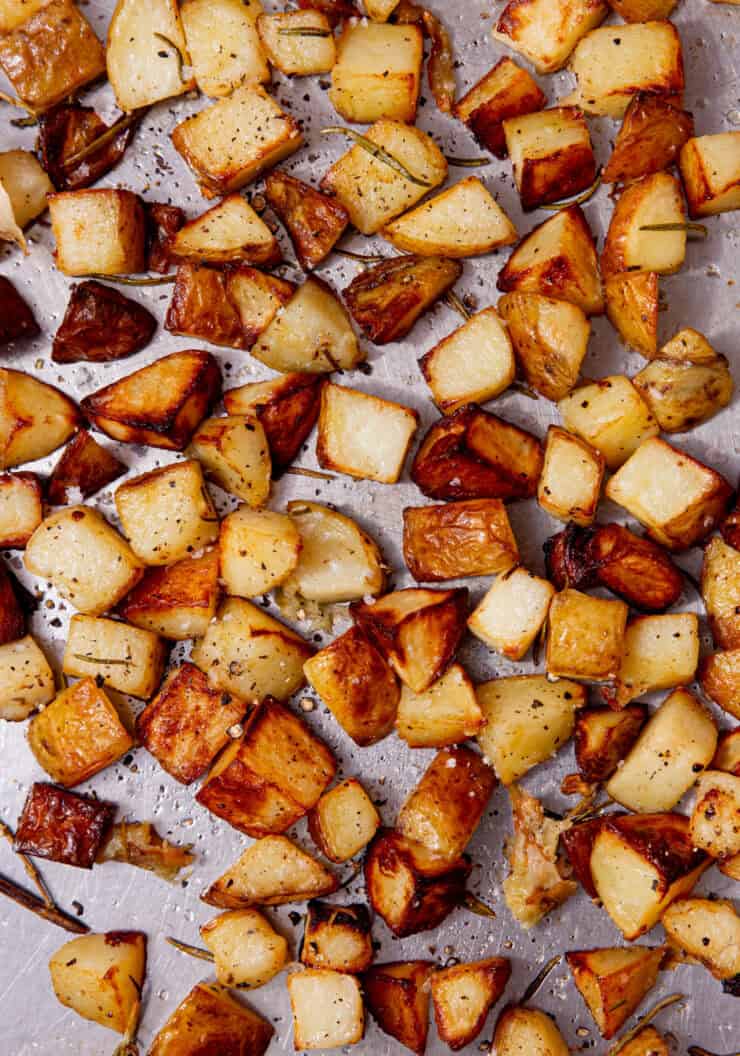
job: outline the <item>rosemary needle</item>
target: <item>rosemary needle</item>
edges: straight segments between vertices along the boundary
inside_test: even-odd
[[[379,145],[353,129],[337,126],[333,126],[321,130],[321,135],[338,134],[346,135],[367,152],[393,169],[413,184],[429,189],[433,184],[413,174],[405,165]]]

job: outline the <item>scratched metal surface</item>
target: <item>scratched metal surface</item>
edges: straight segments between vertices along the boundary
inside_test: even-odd
[[[149,936],[149,963],[140,1036],[142,1051],[191,986],[205,976],[203,963],[180,955],[164,942],[166,934],[197,943],[199,926],[214,915],[198,895],[242,850],[248,841],[194,803],[193,790],[174,783],[143,749],[100,774],[81,788],[119,804],[119,817],[150,819],[173,840],[192,843],[199,859],[186,884],[174,886],[125,865],[110,863],[88,872],[46,863],[42,869],[59,903],[68,910],[76,899],[92,929],[141,928]],[[503,953],[512,959],[514,971],[506,996],[513,1000],[553,952],[621,941],[607,917],[581,893],[528,934],[513,922],[499,894],[506,868],[502,846],[510,824],[505,792],[498,790],[470,849],[476,865],[470,887],[497,909],[495,921],[456,911],[439,930],[398,942],[377,922],[378,960],[417,956],[477,958]],[[114,1035],[62,1008],[52,994],[46,961],[68,936],[4,901],[0,908],[0,1056],[95,1056],[113,1051]],[[160,330],[149,347],[133,359],[96,368],[83,364],[57,367],[49,360],[50,341],[64,310],[71,281],[53,267],[49,226],[42,221],[31,228],[29,257],[9,248],[0,249],[0,272],[10,276],[33,306],[44,333],[35,341],[5,353],[4,362],[27,369],[78,397],[170,351],[196,345]],[[683,272],[662,282],[667,306],[661,317],[661,337],[666,340],[680,325],[696,325],[737,365],[732,335],[738,304],[735,269],[740,223],[737,212],[710,220],[710,239],[690,244]],[[687,106],[694,112],[699,135],[740,125],[737,68],[740,9],[703,0],[682,0],[675,16],[683,37],[687,67]],[[168,135],[177,122],[206,103],[203,98],[165,102],[151,111],[126,158],[100,185],[125,185],[151,199],[176,202],[194,216],[206,207],[187,168],[171,147]],[[275,488],[271,505],[276,509],[295,496],[332,502],[372,530],[393,566],[396,586],[409,584],[399,551],[401,508],[424,500],[406,476],[395,488],[340,477],[330,483],[289,476]],[[674,1036],[677,1053],[693,1041],[721,1054],[739,1048],[740,1002],[722,994],[719,985],[701,968],[684,967],[661,977],[654,998],[677,990],[691,996],[685,1006],[664,1013],[658,1024]],[[378,802],[385,822],[392,823],[398,806],[431,759],[430,751],[411,751],[393,737],[368,750],[356,749],[321,705],[307,718],[338,754],[345,775],[358,775]],[[415,406],[425,428],[436,415],[416,365],[417,358],[461,321],[447,306],[427,314],[405,342],[369,351],[370,374],[354,372],[343,383]],[[334,121],[324,79],[289,79],[275,75],[275,96],[303,119],[308,144],[285,168],[315,182],[345,147],[338,139],[321,140],[318,129]],[[443,4],[430,4],[446,20],[455,41],[459,90],[469,87],[503,52],[489,36],[492,18],[504,4],[472,0]],[[1,723],[0,727],[0,814],[14,824],[30,783],[44,777],[26,745],[24,724]],[[562,965],[542,989],[536,1002],[553,1014],[574,1050],[607,1051]],[[740,466],[740,408],[737,397],[731,408],[677,442],[736,480]],[[43,602],[31,626],[53,658],[61,657],[69,611],[50,590],[23,573],[20,553],[3,555],[28,584],[43,589]],[[541,543],[557,526],[531,501],[509,507],[525,561],[537,571],[542,568]],[[585,374],[598,377],[619,369],[634,374],[642,361],[621,349],[608,323],[596,319]],[[270,1052],[291,1051],[293,1042],[284,978],[249,995],[250,1004],[274,1023],[276,1033]],[[468,131],[424,102],[418,120],[452,156],[480,154]],[[496,302],[495,281],[503,253],[466,263],[457,291],[474,296],[481,307]],[[495,161],[479,173],[524,234],[545,214],[522,217],[508,163]],[[496,411],[542,434],[554,415],[554,405],[510,393],[495,401]],[[556,809],[565,804],[558,791],[561,776],[574,768],[570,746],[522,782]],[[531,661],[514,666],[468,640],[461,654],[476,678],[532,669]],[[213,349],[223,365],[225,388],[266,376],[267,370],[243,352]],[[167,453],[117,445],[133,475],[172,459]],[[0,109],[1,149],[33,146],[35,132],[13,129],[9,107]],[[371,1023],[356,1053],[383,1056],[400,1048]],[[129,291],[162,320],[169,297],[168,286]],[[603,236],[611,207],[603,187],[586,210],[597,235]],[[336,257],[319,270],[337,288],[347,284],[357,265]],[[616,126],[605,119],[590,122],[600,160],[605,160]],[[96,0],[84,9],[102,38],[112,9],[112,0]],[[699,889],[732,896],[732,882],[712,869]],[[551,102],[567,92],[571,79],[567,73],[541,80]],[[301,928],[291,925],[288,906],[268,914],[297,946]],[[86,94],[107,116],[114,114],[112,93],[106,84]],[[22,871],[5,844],[0,847],[0,871],[23,882]],[[115,520],[110,486],[92,501]],[[363,897],[357,881],[340,896],[345,900]],[[447,1052],[431,1028],[429,1053]],[[310,847],[304,823],[297,825],[295,838]],[[300,463],[315,466],[312,442]],[[356,235],[344,244],[363,249],[369,244]],[[488,583],[470,582],[477,599]],[[696,599],[687,593],[681,607],[696,608]],[[479,1040],[492,1037],[492,1016]],[[213,489],[224,510],[231,500]],[[695,570],[696,554],[681,560]],[[618,512],[602,507],[603,520]],[[645,941],[660,941],[658,928]]]

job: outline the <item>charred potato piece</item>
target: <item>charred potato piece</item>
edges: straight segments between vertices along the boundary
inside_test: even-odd
[[[693,613],[679,613],[640,616],[630,621],[626,629],[622,663],[616,683],[604,693],[612,707],[621,708],[631,700],[658,689],[667,689],[693,682],[699,659],[699,629],[697,616]]]
[[[680,157],[680,169],[690,214],[694,218],[740,209],[740,132],[726,132],[713,135],[692,138],[683,147]]]
[[[617,469],[630,457],[647,438],[658,434],[659,426],[644,398],[629,379],[621,375],[614,375],[579,387],[559,401],[558,406],[565,428],[579,436],[602,454],[609,469]]]
[[[118,606],[117,613],[129,623],[173,640],[183,640],[204,635],[215,615],[219,594],[219,558],[214,548],[197,557],[187,557],[171,565],[148,568],[139,582]]]
[[[201,92],[212,97],[227,96],[242,84],[270,83],[270,68],[259,37],[256,23],[263,9],[258,0],[191,0],[184,0],[179,8],[195,81]]]
[[[117,103],[122,110],[131,111],[189,91],[196,86],[192,73],[186,76],[182,67],[189,67],[190,61],[178,5],[174,0],[118,0],[109,28],[106,53],[108,76],[115,93]]]
[[[547,434],[544,463],[537,494],[538,503],[547,513],[561,520],[583,526],[591,524],[595,517],[600,497],[605,468],[605,461],[602,455],[581,439],[556,426],[549,426]]]
[[[698,677],[703,690],[706,695],[731,715],[740,719],[740,647],[735,649],[719,651],[704,657],[700,662]]]
[[[425,1050],[428,1028],[429,1002],[429,992],[426,984],[433,969],[432,961],[409,961],[388,963],[374,967],[364,974],[362,981],[368,1009],[382,1031],[394,1038],[420,1056]]]
[[[41,483],[34,473],[16,473],[14,474],[0,474],[0,549],[22,549],[43,519],[43,504]]]
[[[217,981],[224,986],[248,989],[259,987],[266,984],[285,967],[289,960],[289,952],[287,940],[275,931],[265,917],[256,909],[227,911],[201,927],[200,934],[206,946],[213,955]]]
[[[349,860],[370,843],[380,825],[380,816],[362,785],[354,779],[348,779],[323,794],[307,816],[310,835],[323,855],[333,862],[341,862]]]
[[[546,102],[544,94],[529,73],[508,57],[504,57],[454,105],[453,114],[468,127],[479,142],[498,158],[505,158],[507,151],[502,121],[542,109]]]
[[[620,712],[608,707],[581,709],[576,716],[574,734],[576,763],[584,779],[590,783],[600,783],[611,777],[619,764],[629,753],[648,717],[647,708],[644,704],[629,704]]]
[[[37,336],[41,331],[31,309],[6,276],[0,276],[0,346],[23,339]]]
[[[48,198],[52,227],[56,243],[56,261],[58,269],[70,276],[83,276],[88,274],[111,275],[141,272],[145,270],[145,218],[141,199],[131,191],[119,189],[95,189],[51,193]],[[140,318],[137,325],[143,326]]]
[[[555,589],[549,582],[519,566],[503,574],[496,579],[468,620],[468,629],[492,649],[513,660],[521,660],[526,655],[545,622]]]
[[[690,831],[695,846],[705,851],[713,857],[723,859],[740,855],[740,776],[715,770],[706,770],[697,780],[697,797],[691,818]]]
[[[300,961],[310,968],[320,968],[354,974],[362,972],[369,968],[374,956],[372,941],[370,916],[364,903],[338,906],[314,899],[308,906],[300,953]]]
[[[441,969],[431,976],[431,992],[435,1020],[440,1037],[453,1051],[457,1051],[472,1042],[482,1031],[488,1013],[503,993],[511,973],[510,961],[501,957],[495,957],[483,961],[463,963]]]
[[[550,607],[546,663],[548,675],[594,681],[608,681],[618,676],[624,649],[624,639],[628,608],[623,602],[596,598],[572,589],[567,588],[554,596]]]
[[[588,127],[581,111],[576,107],[563,106],[553,108],[506,120],[503,125],[508,152],[513,165],[514,177],[524,211],[528,211],[577,193],[592,185],[596,176],[596,163]]]
[[[262,507],[269,498],[271,474],[271,461],[266,435],[260,421],[248,416],[210,417],[201,423],[192,438],[188,450],[199,462],[207,478],[224,490],[244,501],[249,507]]]
[[[400,478],[409,448],[418,425],[418,414],[412,408],[329,382],[322,390],[316,450],[319,465],[361,479],[367,479],[387,484],[396,483]]]
[[[238,194],[230,194],[204,213],[183,225],[175,234],[169,246],[169,252],[172,258],[196,263],[226,264],[236,262],[243,262],[268,268],[280,262],[281,254],[278,242],[271,230],[244,198]]]
[[[0,699],[0,718],[9,721],[22,721],[36,709],[49,703],[55,696],[55,681],[53,672],[39,646],[30,635],[23,637],[16,635],[14,639],[3,641],[0,645],[0,679],[3,687]],[[6,613],[3,611],[2,620],[6,623]],[[19,626],[20,635],[24,629]]]
[[[26,628],[26,607],[23,603],[24,597],[20,585],[4,564],[0,562],[0,647],[4,646],[9,643],[17,643],[23,638]],[[12,699],[3,703],[7,713],[1,717],[10,718],[13,704]],[[20,697],[13,703],[22,707],[24,701]],[[31,688],[33,683],[32,678],[28,681],[26,688]],[[24,712],[20,717],[26,717]]]
[[[613,276],[636,270],[661,274],[672,274],[680,269],[685,259],[687,234],[684,226],[686,218],[683,197],[678,179],[669,172],[658,172],[630,183],[618,199],[612,215],[601,258],[601,272],[606,282]],[[650,230],[659,225],[676,225],[666,230]]]
[[[655,272],[643,271],[630,271],[609,276],[604,283],[607,316],[625,344],[649,360],[657,355],[659,299],[658,276]]]
[[[132,1023],[136,1023],[144,983],[146,962],[146,937],[142,932],[128,931],[113,931],[103,934],[87,934],[74,939],[62,946],[48,962],[54,993],[61,1004],[74,1010],[78,1015],[125,1035]]]
[[[8,469],[25,462],[44,457],[63,444],[78,428],[81,420],[76,404],[59,390],[21,371],[3,368],[0,371],[0,469]]]
[[[675,902],[667,909],[662,919],[669,942],[672,946],[691,960],[703,964],[713,976],[726,983],[725,991],[734,994],[740,972],[740,918],[730,901],[699,898],[686,898]]]
[[[293,520],[288,516],[268,510],[253,510],[241,505],[237,510],[227,515],[221,522],[217,564],[227,594],[250,598],[265,593],[284,582],[296,568],[301,550],[301,537]]]
[[[186,221],[185,211],[178,207],[159,202],[145,202],[145,212],[147,227],[147,267],[149,271],[161,274],[167,274],[174,263],[170,255],[169,249],[173,238]]]
[[[701,578],[701,589],[715,645],[721,649],[732,650],[740,647],[740,553],[732,546],[727,545],[721,537],[716,536],[711,539],[704,553]]]
[[[553,1018],[538,1009],[527,1008],[519,1006],[509,1006],[503,1011],[498,1020],[493,1041],[497,1056],[516,1056],[520,1053],[540,1053],[544,1056],[567,1056],[569,1049]]]
[[[466,501],[419,507],[407,507],[403,512],[403,542],[404,558],[411,574],[419,582],[434,582],[443,580],[502,573],[518,563],[519,557],[517,545],[504,504],[498,499],[473,499]]]
[[[175,1056],[204,1046],[234,1052],[248,1052],[254,1056],[264,1056],[274,1032],[272,1026],[260,1016],[233,998],[226,987],[214,984],[198,983],[160,1029],[154,1040],[148,1056]]]
[[[47,488],[47,499],[53,505],[64,505],[70,501],[75,493],[79,493],[84,500],[99,491],[127,472],[129,468],[111,452],[99,444],[86,429],[80,429],[65,448],[59,460],[52,471]]]
[[[18,822],[13,846],[15,852],[88,869],[92,868],[101,845],[111,825],[116,808],[112,804],[64,790],[43,782],[35,782],[30,789]]]
[[[457,744],[477,734],[484,722],[483,715],[472,683],[467,673],[459,664],[453,663],[442,676],[423,693],[414,693],[406,686],[402,687],[396,723],[398,736],[412,748],[444,747]]]
[[[633,97],[627,108],[608,163],[603,171],[602,178],[603,183],[625,183],[671,167],[677,160],[685,143],[694,135],[694,122],[691,114],[674,105],[674,99],[642,91]]]
[[[576,985],[598,1027],[602,1037],[608,1040],[613,1037],[638,1007],[648,992],[653,988],[666,953],[666,947],[636,947],[631,949],[607,948],[568,952],[566,959]]]
[[[265,181],[265,196],[287,229],[300,264],[305,271],[311,271],[327,257],[344,232],[349,222],[349,214],[342,203],[282,171],[274,171],[268,175]]]
[[[505,326],[499,318],[496,309],[487,308],[468,319],[462,326],[441,341],[422,357],[419,364],[437,405],[443,413],[450,413],[471,402],[483,403],[501,394],[514,380],[516,370],[512,344]]]
[[[590,327],[587,317],[577,305],[547,297],[537,293],[517,292],[504,295],[498,302],[497,310],[506,323],[518,364],[530,386],[549,399],[556,401],[566,396],[576,384],[590,337]]]
[[[348,121],[369,124],[380,119],[390,119],[414,124],[420,88],[423,56],[423,35],[419,26],[378,24],[361,21],[346,24],[337,43],[336,62],[332,70],[332,85],[329,91],[329,99],[338,113]]]
[[[163,640],[154,632],[133,627],[121,621],[83,615],[76,615],[71,618],[63,661],[63,672],[79,678],[89,677],[118,691],[142,699],[150,698],[161,681],[168,650]]]
[[[294,1049],[299,1050],[332,1049],[361,1042],[364,1033],[365,1017],[361,988],[358,980],[349,974],[325,969],[308,969],[301,972],[290,973],[287,982],[293,1016]]]
[[[304,11],[289,11],[268,15],[260,15],[257,20],[257,26],[262,44],[270,62],[283,73],[289,76],[304,76],[331,72],[336,60],[336,49],[334,37],[327,15],[319,11],[309,9]]]
[[[609,9],[604,0],[578,0],[564,4],[552,5],[546,0],[510,0],[501,13],[493,33],[494,39],[517,51],[534,64],[539,73],[551,73],[564,66],[569,56],[580,39],[605,18]]]
[[[205,903],[229,909],[245,908],[253,905],[277,905],[306,900],[333,893],[337,888],[337,881],[326,868],[283,836],[273,835],[258,839],[245,850],[237,861],[200,896]]]

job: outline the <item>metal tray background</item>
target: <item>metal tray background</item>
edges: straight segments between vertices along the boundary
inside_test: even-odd
[[[92,929],[137,928],[149,935],[149,963],[140,1039],[143,1053],[166,1018],[208,967],[173,950],[163,939],[170,934],[197,944],[197,927],[215,914],[199,900],[200,891],[237,857],[248,841],[193,802],[193,790],[176,784],[143,749],[129,762],[110,767],[83,787],[119,804],[119,817],[149,819],[176,841],[193,843],[198,859],[188,884],[176,887],[126,865],[108,864],[87,872],[43,862],[43,872],[60,904],[68,910],[77,899]],[[399,942],[377,921],[378,961],[419,956],[470,959],[505,953],[515,968],[505,998],[514,1001],[548,957],[562,950],[622,942],[606,915],[580,893],[529,933],[514,924],[499,893],[506,870],[503,846],[510,824],[506,793],[498,789],[470,849],[476,864],[470,888],[497,908],[495,921],[458,910],[437,930]],[[0,1056],[88,1056],[113,1052],[115,1036],[63,1009],[52,994],[46,961],[68,936],[5,901],[0,904]],[[58,367],[49,360],[50,340],[63,314],[71,281],[52,266],[50,229],[44,220],[30,229],[30,256],[0,247],[0,268],[32,304],[44,333],[35,341],[4,353],[3,362],[29,371],[79,397],[170,351],[198,345],[160,330],[151,345],[133,359],[95,368],[84,364]],[[732,331],[739,299],[736,278],[739,213],[709,219],[710,239],[690,244],[682,273],[661,282],[666,304],[659,327],[663,341],[682,325],[695,325],[738,366]],[[737,66],[740,9],[703,0],[682,0],[674,16],[684,41],[687,76],[686,106],[695,113],[698,135],[740,125]],[[165,101],[148,115],[124,161],[99,184],[129,187],[151,199],[175,202],[194,216],[206,207],[187,168],[171,146],[168,133],[185,116],[207,104],[204,98]],[[409,584],[399,550],[402,507],[426,501],[407,477],[395,488],[340,477],[329,483],[289,475],[274,488],[273,508],[296,496],[334,503],[372,531],[392,564],[397,587]],[[693,1040],[722,1055],[739,1048],[740,1002],[722,994],[718,983],[697,966],[662,975],[648,1003],[674,990],[691,995],[688,1003],[663,1013],[658,1024],[674,1035],[679,1053]],[[358,775],[375,798],[387,823],[434,753],[410,750],[393,736],[371,749],[357,750],[321,705],[307,718],[338,754],[344,775]],[[413,405],[421,414],[423,430],[436,415],[415,360],[461,321],[445,304],[425,316],[405,342],[369,351],[370,375],[354,371],[342,383]],[[336,121],[323,78],[289,79],[275,74],[275,96],[304,121],[308,145],[284,167],[315,183],[346,146],[339,138],[323,139],[318,130]],[[490,38],[491,19],[503,8],[503,0],[432,1],[454,37],[459,91],[470,86],[505,50]],[[44,777],[26,745],[24,723],[0,725],[0,815],[14,825],[31,781]],[[540,991],[536,1003],[555,1015],[573,1050],[607,1051],[562,963]],[[735,481],[740,465],[740,402],[734,404],[709,423],[676,440]],[[621,369],[633,375],[643,361],[623,350],[608,322],[596,319],[584,374],[598,377]],[[558,526],[531,501],[509,507],[524,559],[535,571],[542,568],[541,543]],[[246,997],[276,1028],[270,1052],[292,1051],[291,1016],[283,977]],[[425,83],[419,121],[451,156],[478,156],[481,152],[462,125],[438,113]],[[543,212],[522,216],[508,163],[496,161],[477,171],[523,233],[545,218]],[[31,628],[57,660],[62,652],[69,609],[47,589]],[[481,307],[496,302],[495,278],[504,260],[501,253],[467,262],[457,292],[473,295]],[[553,404],[512,393],[495,400],[495,411],[542,434],[556,412]],[[561,776],[574,768],[570,746],[555,761],[539,768],[522,783],[556,809],[567,805],[558,790]],[[531,661],[514,666],[468,639],[461,656],[477,679],[532,670]],[[213,349],[224,367],[224,388],[265,377],[269,372],[244,352]],[[36,132],[11,127],[14,112],[4,105],[0,110],[0,148],[32,147]],[[116,445],[134,474],[171,460],[167,452]],[[353,1050],[359,1056],[400,1052],[400,1047],[369,1020],[365,1041]],[[596,234],[603,239],[611,207],[606,187],[585,208]],[[334,256],[319,272],[336,287],[342,288],[358,270],[354,262]],[[125,291],[163,318],[171,291],[167,286]],[[605,161],[617,125],[598,118],[590,122],[600,161]],[[93,0],[84,9],[101,38],[105,35],[113,0]],[[551,103],[566,92],[573,78],[566,73],[540,79]],[[85,95],[109,118],[115,111],[111,88],[104,84]],[[302,926],[292,926],[287,907],[268,913],[297,947]],[[730,896],[732,883],[713,868],[699,889]],[[24,883],[23,873],[3,843],[0,870]],[[114,521],[111,486],[93,500]],[[340,902],[363,897],[359,879],[339,894]],[[431,1026],[429,1056],[447,1052]],[[343,244],[366,253],[371,243],[356,235]],[[3,555],[28,584],[19,553]],[[470,1053],[493,1034],[493,1015]],[[297,840],[310,848],[304,822],[296,827]],[[300,464],[315,467],[312,441]],[[473,598],[482,595],[488,581],[473,580]],[[688,589],[681,607],[697,608],[696,597]],[[695,571],[698,555],[694,552],[681,563]],[[234,504],[215,488],[222,510]],[[621,515],[603,505],[601,519]],[[642,941],[659,942],[659,928]],[[57,455],[34,468],[47,469]],[[467,172],[451,169],[452,181]]]

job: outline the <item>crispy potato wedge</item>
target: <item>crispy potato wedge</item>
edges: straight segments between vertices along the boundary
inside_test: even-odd
[[[207,478],[224,490],[246,502],[248,506],[258,508],[264,505],[269,498],[271,474],[271,461],[266,435],[258,419],[247,416],[209,417],[201,423],[192,438],[188,450],[200,463]]]
[[[639,1006],[643,999],[656,983],[658,974],[666,953],[666,947],[635,947],[631,949],[607,948],[567,952],[566,959],[575,983],[596,1023],[603,1038],[611,1039]]]
[[[333,893],[338,886],[335,878],[324,866],[282,835],[261,837],[248,847],[231,867],[211,885],[201,897],[205,903],[229,909],[247,908],[252,905],[278,905],[305,900]]]
[[[624,602],[592,597],[567,587],[554,597],[550,606],[546,663],[548,675],[594,681],[608,681],[618,676],[624,650],[624,639],[628,608]]]
[[[507,147],[514,171],[514,177],[523,208],[527,211],[577,193],[591,186],[596,178],[596,163],[588,127],[581,111],[575,107],[561,106],[506,120],[503,124]]]
[[[616,711],[609,707],[580,709],[576,716],[574,734],[576,763],[584,780],[590,783],[599,783],[611,777],[619,764],[629,753],[648,717],[647,706],[642,704],[630,704],[620,711]]]
[[[203,636],[215,614],[220,591],[219,584],[219,553],[213,548],[196,557],[186,557],[172,565],[148,568],[141,579],[118,606],[117,613],[129,623],[172,640],[183,640]]]
[[[674,902],[666,911],[662,920],[670,945],[691,960],[704,965],[715,977],[728,983],[732,988],[725,992],[733,993],[737,977],[740,973],[740,919],[731,901],[700,898],[686,898]]]
[[[217,563],[227,594],[250,598],[266,593],[286,580],[296,568],[301,550],[301,536],[292,517],[268,510],[255,510],[241,506],[221,521]]]
[[[43,501],[41,483],[35,474],[22,472],[0,474],[0,549],[19,549],[24,547],[33,533],[43,520]]]
[[[106,53],[107,72],[119,107],[125,111],[132,111],[187,92],[195,87],[195,77],[183,75],[183,67],[191,65],[177,0],[118,0],[109,26]]]
[[[545,622],[555,589],[547,580],[536,576],[521,565],[501,574],[491,586],[467,621],[468,629],[492,649],[513,660],[521,660],[526,655]]]
[[[289,960],[289,950],[287,940],[275,931],[267,919],[256,909],[228,910],[199,928],[200,934],[208,950],[213,954],[215,974],[218,982],[227,987],[250,989],[265,985],[285,967]]]
[[[683,147],[679,161],[681,174],[691,216],[695,218],[740,209],[740,133],[733,131],[706,136],[692,138]]]
[[[633,97],[626,110],[621,127],[617,135],[612,153],[602,175],[602,183],[625,183],[671,167],[677,160],[685,143],[694,135],[694,122],[691,114],[674,105],[675,100],[647,92],[640,92]]]
[[[411,574],[419,582],[433,582],[466,577],[503,573],[518,563],[519,557],[517,545],[504,504],[498,499],[474,499],[465,501],[420,507],[406,507],[403,512],[403,544],[404,558]]]
[[[457,663],[453,663],[442,676],[424,693],[415,693],[406,686],[402,687],[396,723],[397,735],[412,748],[444,747],[454,745],[476,735],[484,723],[483,713],[477,699],[475,689],[465,669]]]
[[[497,1056],[515,1056],[519,1053],[540,1053],[544,1056],[567,1056],[569,1049],[553,1018],[540,1010],[518,1006],[507,1006],[499,1017],[496,1026],[493,1042]]]
[[[607,316],[624,343],[648,359],[654,358],[657,354],[658,338],[659,291],[657,273],[646,271],[630,271],[609,276],[604,283]]]
[[[650,437],[656,436],[660,429],[646,401],[631,381],[622,375],[614,375],[580,386],[559,401],[558,406],[565,428],[580,437],[600,453],[609,469],[618,469]]]
[[[104,934],[86,934],[67,942],[50,958],[49,967],[54,993],[61,1004],[72,1009],[80,1016],[125,1035],[131,1024],[138,1021],[138,1013],[145,976],[147,939],[143,933],[134,931],[112,931]]]
[[[417,25],[392,25],[352,20],[345,25],[337,42],[336,62],[332,70],[332,85],[329,91],[329,98],[336,111],[348,121],[369,124],[380,119],[390,119],[414,124],[421,82],[421,69],[423,58],[423,33]]]
[[[129,468],[110,451],[99,444],[86,429],[80,429],[69,442],[53,469],[48,482],[46,493],[47,500],[53,505],[63,505],[73,501],[76,494],[85,499],[99,491],[127,472]]]
[[[510,0],[499,17],[493,32],[494,39],[517,51],[530,61],[540,73],[551,73],[563,66],[579,40],[606,17],[609,9],[604,0],[573,0],[554,6],[546,0]]]
[[[289,973],[287,983],[293,1017],[294,1049],[299,1050],[332,1049],[361,1042],[364,1033],[365,1015],[360,982],[353,976],[342,972],[317,968]]]
[[[716,646],[721,649],[734,650],[740,646],[740,553],[734,547],[727,545],[721,537],[715,535],[705,549],[701,577],[701,590],[706,609],[710,627]]]
[[[13,847],[16,852],[87,869],[92,868],[101,845],[111,825],[116,809],[114,805],[64,790],[47,783],[35,782],[30,788],[17,824]]]
[[[618,199],[612,215],[601,257],[601,273],[606,282],[613,276],[636,270],[661,274],[672,274],[680,269],[685,259],[687,234],[683,226],[686,220],[683,196],[678,178],[667,172],[657,172],[629,184]],[[655,230],[649,229],[663,225],[678,225],[677,229]]]
[[[145,220],[143,206],[138,196],[129,190],[119,189],[87,189],[75,191],[58,192],[48,195],[51,223],[56,245],[56,264],[60,271],[70,276],[83,276],[88,274],[111,275],[141,272],[145,270]]]
[[[645,615],[634,618],[627,626],[624,641],[624,650],[620,672],[614,687],[603,692],[612,707],[621,708],[631,700],[658,689],[667,689],[693,682],[699,659],[699,628],[697,615],[693,613],[677,613],[675,614]]]
[[[372,967],[363,975],[362,980],[367,1006],[380,1029],[420,1056],[425,1051],[428,1028],[429,1004],[429,990],[426,984],[433,969],[433,962],[420,960],[388,963]]]
[[[194,987],[156,1035],[148,1056],[173,1056],[198,1046],[215,1047],[227,1050],[248,1052],[254,1056],[264,1056],[274,1032],[272,1026],[260,1016],[233,998],[226,987],[209,983],[199,983]]]
[[[417,412],[409,407],[329,382],[322,390],[316,450],[319,465],[361,479],[369,479],[380,483],[391,484],[399,480],[419,419]]]
[[[566,397],[576,384],[590,337],[590,325],[584,312],[575,304],[531,292],[514,292],[506,294],[498,300],[497,311],[506,324],[518,365],[530,386],[549,399],[556,401]]]
[[[349,213],[341,202],[282,171],[274,170],[265,179],[265,196],[287,229],[300,264],[305,271],[311,271],[327,257],[346,229],[349,222]]]
[[[324,793],[308,814],[309,831],[314,842],[324,856],[333,862],[340,863],[354,857],[371,842],[381,823],[379,814],[368,794],[356,779],[348,779]]]
[[[183,225],[173,237],[169,249],[171,256],[176,259],[198,263],[226,264],[234,262],[243,262],[268,268],[280,262],[282,255],[277,241],[273,233],[248,202],[240,194],[230,194],[204,213]]]
[[[702,658],[699,665],[698,677],[703,691],[711,699],[731,715],[740,719],[740,648],[712,653]]]
[[[36,709],[50,703],[54,698],[56,690],[54,674],[44,654],[36,641],[29,635],[23,636],[23,626],[10,630],[7,611],[3,608],[2,621],[4,631],[11,631],[13,638],[4,632],[0,638],[0,681],[4,689],[0,700],[0,719],[8,721],[23,721]]]
[[[477,140],[498,158],[505,158],[507,151],[502,121],[542,109],[547,101],[544,94],[529,73],[506,55],[466,93],[453,107],[453,114],[469,128]]]
[[[537,497],[539,505],[549,514],[561,520],[583,526],[591,524],[595,517],[600,497],[605,468],[605,461],[602,455],[584,441],[559,427],[550,425],[548,429],[542,475],[539,482]]]
[[[81,678],[89,677],[118,691],[142,699],[150,698],[161,681],[168,650],[163,640],[154,632],[130,626],[122,621],[78,614],[71,618],[63,660],[63,672]]]
[[[356,974],[368,968],[372,962],[374,954],[372,942],[370,917],[366,906],[361,903],[339,906],[317,900],[309,903],[300,952],[300,961],[306,966]]]
[[[76,431],[81,421],[80,413],[73,401],[57,389],[23,372],[2,367],[0,371],[0,469],[6,469],[44,457],[60,446]]]
[[[262,12],[262,5],[258,0],[196,0],[184,0],[179,8],[194,78],[199,90],[211,97],[227,96],[242,84],[270,84],[270,69],[256,26],[257,19]]]
[[[327,16],[321,11],[308,9],[260,15],[257,20],[257,27],[263,47],[270,62],[283,73],[289,76],[303,76],[330,73],[336,61],[336,48],[334,36]]]
[[[694,845],[716,858],[725,859],[740,855],[740,776],[712,769],[701,774],[697,782],[697,797],[691,817],[690,830]]]
[[[0,276],[0,346],[23,339],[35,337],[40,333],[40,329],[34,317],[32,310],[10,281],[4,276]]]
[[[450,413],[471,402],[484,403],[505,391],[514,379],[516,371],[513,349],[509,334],[494,308],[487,308],[474,315],[455,331],[441,341],[422,357],[419,364],[437,405],[443,413]]]
[[[294,460],[311,431],[318,417],[324,379],[319,375],[292,373],[261,382],[250,383],[224,393],[224,404],[228,415],[252,415],[261,422],[267,438],[271,456],[273,477],[279,476]]]
[[[489,1011],[502,995],[511,973],[510,963],[506,958],[494,957],[483,961],[463,963],[441,969],[431,976],[431,992],[435,1020],[440,1037],[454,1052],[471,1043],[482,1031]]]

